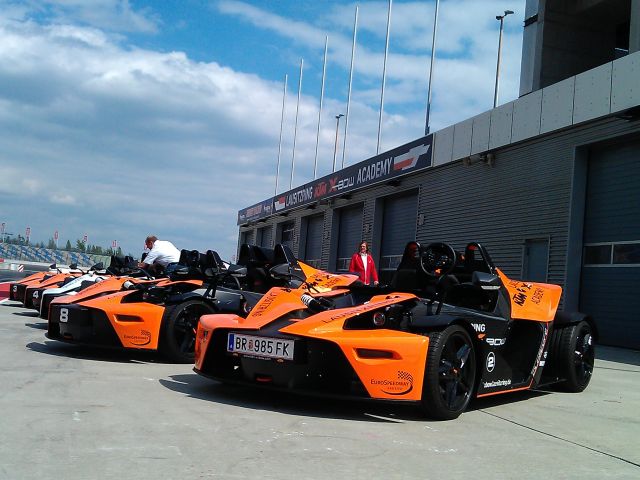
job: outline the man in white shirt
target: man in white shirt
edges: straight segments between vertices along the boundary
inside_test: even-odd
[[[158,266],[162,267],[167,275],[174,269],[180,258],[180,251],[169,241],[158,240],[156,236],[152,235],[146,238],[145,245],[149,250],[147,256],[137,265],[141,268],[148,270],[152,272],[156,271]]]

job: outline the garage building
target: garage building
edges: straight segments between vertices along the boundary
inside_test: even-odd
[[[640,0],[547,1],[527,1],[521,79],[521,95],[518,99],[274,197],[238,212],[239,243],[254,243],[265,246],[281,243],[289,244],[297,256],[315,266],[332,271],[347,271],[349,260],[361,240],[369,241],[383,282],[388,281],[398,265],[406,241],[417,239],[422,244],[442,240],[461,250],[468,241],[478,241],[486,247],[496,263],[507,275],[525,280],[555,283],[563,287],[562,308],[592,313],[597,323],[603,344],[640,349],[640,297],[635,293],[640,287]]]

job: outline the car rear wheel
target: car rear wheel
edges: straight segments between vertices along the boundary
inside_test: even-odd
[[[422,405],[427,416],[439,420],[448,420],[457,418],[467,407],[475,390],[475,386],[477,375],[475,349],[471,338],[464,328],[457,325],[451,325],[441,332],[434,332],[429,335],[429,343],[422,397]]]
[[[562,331],[558,356],[558,365],[561,375],[565,380],[559,385],[563,390],[576,393],[581,392],[588,386],[593,372],[595,357],[595,344],[592,329],[588,322],[584,321],[580,321],[579,323],[565,327]]]
[[[166,307],[164,315],[160,348],[162,354],[172,361],[179,363],[193,363],[195,358],[195,339],[198,322],[202,315],[213,313],[216,311],[214,307],[204,302],[196,300],[190,300],[183,303]]]

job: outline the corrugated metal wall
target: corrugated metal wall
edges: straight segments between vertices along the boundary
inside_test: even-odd
[[[549,238],[548,282],[565,286],[572,217],[582,215],[584,199],[575,199],[571,187],[579,181],[577,163],[581,161],[577,152],[592,144],[640,131],[640,123],[612,116],[560,130],[496,150],[494,166],[478,161],[466,165],[464,161],[446,163],[407,177],[402,177],[399,182],[378,185],[362,191],[353,192],[348,198],[335,198],[316,206],[317,211],[325,215],[321,268],[335,269],[337,229],[336,213],[339,209],[353,205],[363,205],[361,237],[356,238],[380,243],[383,202],[376,199],[418,189],[417,228],[416,237],[422,244],[434,241],[447,241],[455,247],[462,247],[469,241],[479,241],[487,247],[495,262],[507,275],[517,278],[522,274],[523,248],[527,239]],[[288,216],[297,218],[296,232],[300,232],[300,218],[305,210],[291,212]],[[582,233],[576,237],[573,232],[571,237],[580,252]],[[580,264],[581,259],[572,257],[568,261]],[[275,216],[267,219],[267,223],[275,224]],[[256,228],[242,226],[240,232]],[[379,262],[379,254],[374,247],[374,256]],[[582,226],[582,219],[574,224]]]
[[[306,238],[304,255],[301,257],[314,267],[319,267],[321,263],[322,259],[323,230],[324,224],[324,214],[308,216],[307,218],[305,234]]]

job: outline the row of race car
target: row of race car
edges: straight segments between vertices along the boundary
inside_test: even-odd
[[[589,315],[559,311],[561,286],[512,280],[494,265],[484,246],[474,242],[457,251],[446,243],[421,244],[410,241],[390,285],[366,286],[355,275],[320,271],[296,259],[287,246],[277,245],[272,249],[242,244],[237,266],[223,262],[216,252],[182,251],[178,269],[168,278],[155,278],[138,268],[132,258],[113,258],[109,269],[97,264],[88,273],[76,270],[35,274],[11,285],[10,298],[38,311],[48,321],[47,337],[54,340],[105,347],[157,350],[172,361],[195,363],[194,372],[219,381],[309,394],[418,403],[429,417],[442,420],[453,419],[465,411],[473,398],[553,385],[565,391],[580,392],[588,386],[594,368],[596,327]]]

